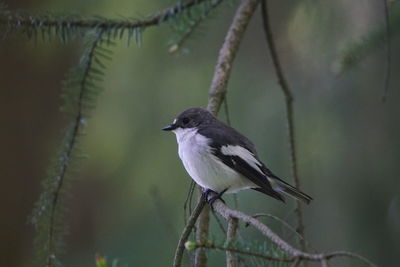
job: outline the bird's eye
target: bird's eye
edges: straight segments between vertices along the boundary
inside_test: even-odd
[[[189,124],[189,118],[186,117],[182,119],[182,122],[185,126],[188,122]]]

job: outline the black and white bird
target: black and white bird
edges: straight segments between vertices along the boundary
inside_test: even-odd
[[[179,149],[179,155],[187,172],[197,184],[204,188],[206,192],[215,191],[219,199],[223,193],[235,193],[244,189],[252,189],[263,193],[283,202],[285,201],[283,194],[291,196],[308,204],[312,199],[311,197],[290,185],[275,175],[259,160],[253,143],[244,136],[231,127],[220,121],[204,108],[188,108],[176,118],[171,125],[167,126],[162,130],[175,132]]]

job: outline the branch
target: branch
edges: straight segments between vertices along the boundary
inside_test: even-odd
[[[121,38],[127,29],[130,37],[133,35],[133,30],[161,24],[161,23],[169,20],[176,15],[181,13],[186,10],[205,2],[206,0],[191,0],[183,4],[179,2],[178,4],[157,13],[149,16],[145,19],[141,20],[134,19],[122,20],[99,18],[92,18],[88,19],[69,16],[62,19],[46,14],[43,16],[38,18],[31,15],[24,15],[8,13],[4,14],[0,14],[0,25],[5,25],[11,28],[18,28],[25,27],[26,31],[28,35],[35,33],[38,27],[45,29],[49,29],[53,28],[63,35],[67,33],[69,29],[82,29],[87,30],[92,29],[101,30],[107,34],[107,31],[112,30],[115,36],[119,36]]]
[[[62,195],[66,182],[66,177],[71,168],[71,161],[78,142],[79,136],[86,122],[85,118],[87,113],[92,107],[88,102],[92,99],[87,94],[96,92],[96,85],[93,80],[99,73],[103,73],[98,69],[105,68],[99,59],[106,56],[100,53],[100,44],[102,41],[102,31],[98,31],[92,38],[88,38],[88,45],[81,59],[80,65],[77,69],[76,78],[72,73],[67,83],[67,92],[74,95],[65,95],[65,106],[72,105],[72,113],[73,119],[65,134],[60,156],[58,157],[54,167],[49,167],[52,172],[44,182],[44,189],[38,201],[35,205],[34,213],[32,221],[37,229],[37,240],[41,240],[44,243],[39,245],[45,254],[46,266],[55,266],[59,261],[58,257],[59,252],[58,247],[62,241],[63,234],[61,233],[64,229],[59,226],[62,214],[63,215],[61,203]]]
[[[173,267],[177,267],[181,266],[185,244],[199,216],[205,205],[205,201],[199,201],[196,206],[188,220],[187,223],[182,232],[176,249],[174,258]]]
[[[196,243],[188,241],[187,243],[186,241],[185,247],[189,250],[197,249],[199,248],[214,249],[219,250],[226,251],[226,253],[236,253],[251,256],[260,258],[271,261],[284,262],[292,262],[295,260],[292,258],[282,258],[269,255],[256,252],[248,250],[245,250],[228,246],[223,246],[212,243],[214,242],[208,241],[204,243]],[[229,266],[231,265],[226,265]]]
[[[290,261],[294,261],[297,259],[309,261],[316,261],[321,263],[324,261],[337,257],[348,257],[357,259],[372,267],[377,267],[376,265],[367,259],[357,254],[345,251],[340,251],[328,253],[308,253],[295,248],[289,244],[274,232],[270,228],[253,217],[236,210],[231,209],[225,205],[222,201],[216,199],[213,205],[214,210],[218,212],[221,216],[228,220],[233,217],[251,225],[258,230],[265,236],[281,249],[286,252],[291,256]],[[215,194],[211,193],[208,197],[212,197]]]
[[[229,77],[232,65],[248,24],[255,10],[259,0],[242,0],[236,12],[233,20],[229,28],[223,44],[220,50],[211,85],[209,91],[209,97],[207,109],[215,115],[217,115],[226,93],[226,87]],[[181,266],[183,250],[182,245],[187,239],[193,226],[189,224],[190,220],[189,220],[179,241],[175,256],[174,266]],[[205,225],[204,227],[200,227],[199,232],[200,236],[205,236],[205,233],[201,232],[200,229],[206,229]],[[209,211],[205,211],[201,216],[207,216]],[[197,205],[197,207],[202,203],[201,199]],[[203,222],[206,220],[199,220]],[[186,231],[190,231],[187,234]]]
[[[228,221],[228,226],[226,242],[228,246],[235,238],[236,233],[238,226],[238,219],[236,218],[231,217]],[[230,252],[232,251],[227,250],[226,253],[226,257],[227,267],[235,267],[235,260],[234,255]]]
[[[206,241],[209,230],[209,217],[210,209],[209,205],[208,205],[203,208],[203,209],[200,214],[197,221],[196,238],[196,242],[202,243]],[[207,265],[207,257],[204,249],[198,249],[195,254],[194,265],[196,267],[206,267]],[[199,202],[204,202],[204,200],[202,196],[201,195],[202,189],[203,188],[199,187],[200,196],[199,197]]]
[[[295,132],[294,118],[293,107],[293,96],[290,88],[286,80],[279,60],[274,41],[270,25],[269,17],[267,7],[267,0],[262,0],[261,5],[261,10],[263,21],[263,26],[266,38],[269,48],[275,71],[280,85],[285,97],[286,109],[286,118],[288,127],[289,137],[290,157],[291,161],[292,173],[294,180],[294,184],[296,188],[300,189],[300,179],[298,175],[297,162],[296,155]],[[295,201],[295,212],[297,216],[297,232],[302,236],[304,236],[304,226],[301,206],[300,201]],[[300,239],[300,245],[304,251],[306,247],[304,240]]]
[[[299,239],[304,240],[304,236],[303,238],[292,226],[282,219],[278,217],[271,214],[261,213],[257,213],[252,216],[254,218],[262,217],[266,217],[271,218],[277,221],[287,228],[288,229],[299,238]],[[247,227],[248,225],[249,224],[245,225]]]
[[[220,50],[211,85],[209,91],[209,99],[207,109],[216,116],[224,99],[226,93],[226,89],[232,66],[241,41],[243,39],[246,28],[258,4],[259,0],[242,0],[237,10],[234,18],[228,31],[223,44]]]

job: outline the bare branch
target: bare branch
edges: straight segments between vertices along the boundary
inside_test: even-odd
[[[191,249],[203,248],[220,250],[228,252],[241,254],[260,258],[271,261],[286,262],[292,262],[296,259],[292,258],[282,258],[269,255],[255,252],[254,251],[244,250],[241,249],[228,246],[222,246],[215,244],[210,241],[207,242],[202,244],[196,243],[192,243],[189,245]]]
[[[226,240],[227,246],[229,246],[231,242],[235,239],[236,233],[238,226],[238,219],[232,217],[228,219],[228,225],[227,236]],[[236,266],[235,262],[235,258],[231,251],[227,250],[226,253],[226,257],[227,267],[234,267]]]
[[[266,38],[269,48],[275,71],[280,85],[285,97],[286,109],[286,117],[288,128],[289,138],[290,156],[291,160],[292,172],[295,187],[300,189],[300,179],[298,175],[296,152],[295,133],[294,117],[293,106],[293,95],[284,75],[278,56],[275,45],[270,25],[269,17],[267,7],[267,0],[262,0],[261,5],[261,10],[263,21],[263,26]],[[295,201],[295,213],[297,217],[297,232],[302,236],[304,236],[304,227],[302,211],[300,201]],[[300,245],[304,251],[306,247],[304,240],[300,239]]]
[[[209,217],[210,209],[209,205],[206,205],[203,209],[197,221],[196,241],[199,243],[204,243],[207,239],[207,237],[209,229]],[[201,249],[196,250],[195,257],[195,267],[203,267],[207,266],[207,257],[204,249],[200,248]],[[199,201],[199,202],[203,202],[202,196],[200,194]],[[199,186],[199,192],[202,192],[202,190]]]
[[[217,114],[224,99],[226,93],[226,89],[232,66],[241,41],[243,39],[246,28],[258,4],[259,0],[242,0],[237,10],[234,18],[228,31],[223,44],[219,52],[219,55],[209,92],[209,99],[207,109],[215,115]]]
[[[217,223],[217,224],[224,235],[226,235],[227,231],[225,230],[224,226],[221,221],[218,217],[215,211],[211,210],[212,213],[214,218]]]
[[[304,239],[304,237],[299,234],[292,226],[282,219],[278,217],[271,214],[261,213],[257,213],[252,216],[254,218],[262,217],[266,217],[271,218],[277,221],[283,225],[293,233],[300,239]],[[246,224],[246,228],[248,225],[249,224]]]
[[[242,0],[236,12],[232,22],[229,28],[223,44],[219,52],[219,55],[212,82],[209,91],[209,97],[207,109],[216,116],[226,95],[226,86],[229,78],[232,65],[248,24],[255,10],[259,0]],[[199,218],[197,237],[197,240],[202,240],[208,233],[209,214],[208,206],[201,214]],[[195,264],[196,267],[200,267],[205,266],[206,260],[205,251],[201,249],[196,251]]]
[[[187,222],[187,223],[182,232],[176,249],[174,258],[173,267],[177,267],[181,266],[183,255],[184,249],[184,245],[187,240],[202,210],[205,205],[205,201],[199,201],[193,211]]]
[[[321,267],[329,267],[328,262],[326,259],[322,259],[324,260],[321,260]]]
[[[323,260],[328,260],[335,257],[348,257],[357,259],[372,267],[377,267],[376,265],[367,259],[357,254],[351,252],[341,251],[334,252],[328,253],[308,253],[295,248],[285,241],[267,226],[251,216],[250,216],[239,211],[231,209],[225,205],[222,201],[216,200],[213,204],[214,210],[218,212],[221,216],[228,220],[232,217],[236,218],[242,221],[251,225],[261,232],[265,236],[281,249],[286,252],[291,256],[292,261],[297,258],[303,260],[312,261],[316,261],[320,262]],[[212,192],[209,197],[212,197]]]
[[[293,262],[291,266],[292,267],[298,267],[300,265],[301,261],[301,259],[300,258],[296,258]]]

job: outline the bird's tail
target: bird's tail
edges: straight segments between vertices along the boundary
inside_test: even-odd
[[[271,181],[272,188],[276,191],[281,192],[298,200],[300,200],[307,204],[309,204],[312,199],[310,196],[302,192],[298,189],[294,187],[277,177],[272,177],[274,178],[269,178],[270,183]]]

